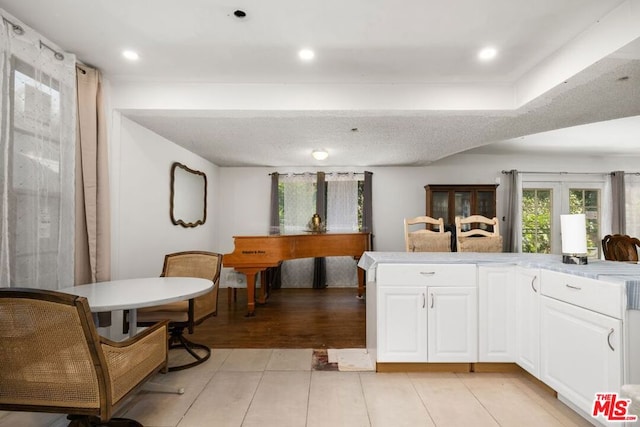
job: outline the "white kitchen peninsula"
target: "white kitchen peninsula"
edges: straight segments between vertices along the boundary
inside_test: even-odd
[[[606,261],[593,261],[586,265],[563,264],[559,255],[495,253],[418,253],[366,252],[358,263],[367,275],[366,308],[367,349],[379,371],[424,370],[436,369],[473,371],[498,369],[496,362],[518,365],[556,391],[559,398],[588,418],[596,393],[619,393],[622,383],[640,383],[640,265]]]

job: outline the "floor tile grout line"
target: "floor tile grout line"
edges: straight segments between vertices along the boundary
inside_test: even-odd
[[[453,374],[459,379],[461,383],[469,392],[478,403],[496,423],[499,427],[501,424],[499,421],[491,411],[484,404],[468,385],[463,381],[462,380],[461,375],[458,373]]]

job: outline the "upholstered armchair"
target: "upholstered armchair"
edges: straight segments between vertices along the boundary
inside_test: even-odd
[[[58,292],[34,289],[0,288],[0,410],[61,413],[68,414],[73,421],[71,425],[86,426],[118,421],[122,425],[141,425],[135,421],[116,419],[111,417],[130,394],[160,370],[167,371],[167,322],[156,324],[132,338],[121,342],[114,342],[98,335],[86,298]]]
[[[488,218],[480,215],[474,215],[464,218],[456,217],[456,230],[457,252],[503,252],[503,239],[499,231],[499,223],[496,217],[492,218]]]
[[[444,220],[441,218],[436,219],[426,216],[410,218],[404,218],[405,248],[407,252],[451,252],[451,232],[444,232]],[[422,228],[415,230],[416,226],[421,226]]]

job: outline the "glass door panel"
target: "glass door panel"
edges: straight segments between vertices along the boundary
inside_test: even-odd
[[[443,218],[445,224],[448,223],[449,213],[449,193],[445,191],[437,191],[433,193],[433,198],[432,217],[436,218]]]

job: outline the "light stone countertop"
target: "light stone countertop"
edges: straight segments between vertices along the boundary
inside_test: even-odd
[[[486,264],[515,265],[530,268],[540,268],[619,284],[626,287],[627,301],[627,309],[640,310],[640,264],[598,260],[589,260],[589,264],[585,265],[566,264],[562,263],[562,256],[555,254],[497,253],[488,253],[454,252],[448,253],[420,252],[365,252],[357,265],[367,272],[367,281],[375,281],[375,267],[380,263],[466,264],[482,265]]]

